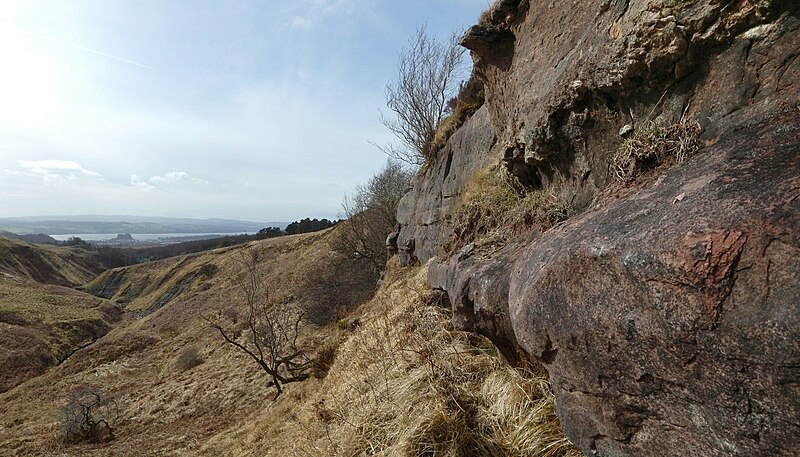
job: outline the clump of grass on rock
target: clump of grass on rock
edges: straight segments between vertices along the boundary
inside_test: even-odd
[[[625,182],[631,181],[644,172],[663,164],[676,163],[681,163],[700,149],[699,135],[702,131],[698,122],[682,119],[679,123],[664,126],[655,121],[648,121],[625,140],[613,158],[613,168],[618,179]]]
[[[456,210],[453,217],[454,239],[451,248],[452,252],[472,242],[483,240],[503,240],[514,231],[526,228],[537,228],[543,231],[568,218],[572,213],[571,206],[546,190],[526,190],[512,184],[511,179],[501,174],[498,165],[493,165],[476,173],[463,195],[460,205]]]

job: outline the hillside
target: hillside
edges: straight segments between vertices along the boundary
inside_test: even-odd
[[[242,253],[263,250],[263,263],[272,292],[291,292],[310,313],[315,295],[303,295],[309,272],[315,280],[326,280],[317,265],[336,263],[329,243],[341,226],[321,232],[260,241],[243,246],[114,270],[99,277],[90,287],[127,300],[126,307],[144,315],[141,319],[120,325],[49,372],[0,395],[0,453],[15,455],[169,455],[358,455],[366,450],[376,455],[413,455],[435,452],[446,453],[477,446],[477,455],[528,455],[524,450],[550,447],[552,456],[573,453],[555,424],[551,398],[541,379],[506,367],[489,344],[449,328],[449,311],[441,306],[441,295],[426,290],[424,268],[400,269],[394,261],[374,298],[358,307],[339,311],[340,320],[321,326],[307,322],[302,326],[300,345],[319,360],[311,380],[285,386],[287,392],[276,401],[257,365],[225,343],[201,316],[219,316],[231,308],[243,311],[236,285],[244,273],[237,260]],[[121,412],[113,441],[105,444],[64,445],[58,430],[59,409],[72,389],[87,383],[115,396]],[[209,263],[217,267],[213,275],[183,281]],[[347,290],[367,288],[368,297],[375,291],[375,285],[351,283]],[[144,278],[151,278],[137,295],[129,291]],[[183,363],[185,353],[197,353],[189,365]],[[178,294],[169,293],[180,283],[187,286]],[[330,303],[335,303],[335,290],[328,290]],[[515,411],[530,407],[531,411],[520,416]]]
[[[0,368],[0,393],[5,391],[27,380],[43,373],[49,368],[62,362],[79,349],[92,343],[104,335],[123,318],[123,311],[110,302],[64,287],[0,277]]]
[[[272,281],[291,288],[296,295],[303,297],[306,302],[321,309],[314,309],[315,313],[326,313],[328,308],[334,308],[339,304],[364,302],[373,295],[378,278],[375,272],[364,270],[360,264],[343,259],[331,249],[332,238],[338,236],[335,228],[304,235],[293,235],[253,242],[238,246],[223,248],[201,253],[181,256],[105,271],[83,287],[85,292],[120,303],[129,311],[145,315],[154,312],[180,295],[193,295],[212,288],[222,287],[228,289],[232,287],[229,278],[215,279],[219,272],[224,273],[236,268],[242,253],[250,247],[256,247],[271,261],[263,268]],[[326,316],[318,315],[311,318],[326,320]]]
[[[95,253],[72,247],[65,247],[34,245],[27,242],[0,237],[0,333],[0,391],[4,391],[59,364],[76,350],[95,341],[110,330],[122,317],[123,311],[111,302],[68,288],[82,285],[106,268]]]
[[[71,287],[83,285],[107,268],[94,252],[72,247],[65,247],[33,244],[0,236],[0,275],[43,283]]]

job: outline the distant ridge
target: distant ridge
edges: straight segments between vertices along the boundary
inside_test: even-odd
[[[276,226],[283,229],[289,224],[285,222],[259,222],[217,218],[201,219],[118,215],[71,215],[69,216],[33,216],[0,218],[0,229],[22,235],[37,234],[56,235],[112,233],[139,233],[162,234],[187,233],[254,233],[263,228]]]

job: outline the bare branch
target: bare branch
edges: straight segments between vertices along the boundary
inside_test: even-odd
[[[302,316],[290,299],[276,300],[272,297],[264,279],[263,264],[264,259],[263,252],[256,247],[240,252],[239,258],[233,258],[237,268],[234,276],[243,302],[247,309],[246,326],[248,331],[246,337],[240,337],[226,328],[219,319],[216,320],[200,315],[211,327],[217,330],[225,341],[254,360],[270,379],[267,386],[276,388],[275,400],[283,392],[282,385],[307,379],[311,361],[297,344]]]
[[[407,46],[399,56],[397,80],[386,85],[386,102],[391,114],[380,113],[380,120],[395,136],[399,140],[399,144],[391,144],[377,147],[392,158],[414,165],[420,165],[437,152],[432,150],[437,128],[446,113],[447,102],[454,94],[458,87],[456,81],[461,75],[463,63],[464,49],[459,46],[455,33],[448,41],[440,41],[428,34],[427,25],[419,27]]]

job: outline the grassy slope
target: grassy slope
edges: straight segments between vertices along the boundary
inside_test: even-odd
[[[230,273],[237,265],[241,252],[249,247],[257,247],[263,250],[268,260],[264,270],[273,282],[286,283],[296,282],[316,263],[328,261],[333,255],[328,244],[329,237],[336,235],[330,229],[310,234],[289,236],[253,242],[241,246],[227,247],[201,253],[175,257],[106,271],[93,280],[83,288],[86,292],[112,300],[124,306],[131,311],[149,314],[180,296],[193,296],[212,287],[230,290],[233,286]]]
[[[60,285],[70,287],[83,285],[105,269],[94,253],[73,247],[69,247],[31,244],[23,241],[0,237],[0,276],[13,277],[19,279],[27,279],[43,283]]]
[[[417,455],[428,449],[446,455],[487,455],[561,455],[572,452],[556,427],[551,398],[539,379],[529,378],[504,366],[484,341],[450,330],[448,311],[436,305],[424,285],[424,269],[399,270],[395,265],[375,298],[355,311],[349,319],[353,325],[304,326],[301,344],[313,355],[325,348],[339,352],[327,376],[287,386],[286,393],[275,402],[257,366],[223,342],[200,317],[200,313],[211,315],[235,302],[234,278],[241,273],[233,260],[242,250],[260,246],[267,251],[269,282],[290,289],[298,286],[313,268],[332,259],[329,240],[337,235],[336,230],[256,242],[249,245],[131,267],[123,272],[123,280],[133,284],[144,276],[162,284],[148,293],[142,293],[128,303],[130,309],[147,309],[155,298],[174,285],[175,281],[208,262],[219,268],[214,276],[197,280],[157,311],[113,331],[49,372],[0,395],[0,455],[359,455],[363,452],[380,455]],[[116,439],[108,444],[64,445],[59,440],[58,409],[70,390],[81,384],[93,384],[116,396],[123,412]],[[183,350],[195,347],[205,362],[186,370],[176,363]],[[547,454],[532,449],[554,451]]]
[[[51,366],[59,363],[80,347],[90,343],[105,334],[121,317],[122,311],[110,302],[64,287],[9,279],[0,277],[0,393],[30,378],[41,374]]]
[[[59,363],[77,349],[95,340],[107,332],[121,317],[122,311],[109,302],[62,286],[81,285],[96,275],[103,267],[92,253],[74,248],[36,245],[16,240],[0,237],[0,393],[32,377],[39,375],[52,366]]]

